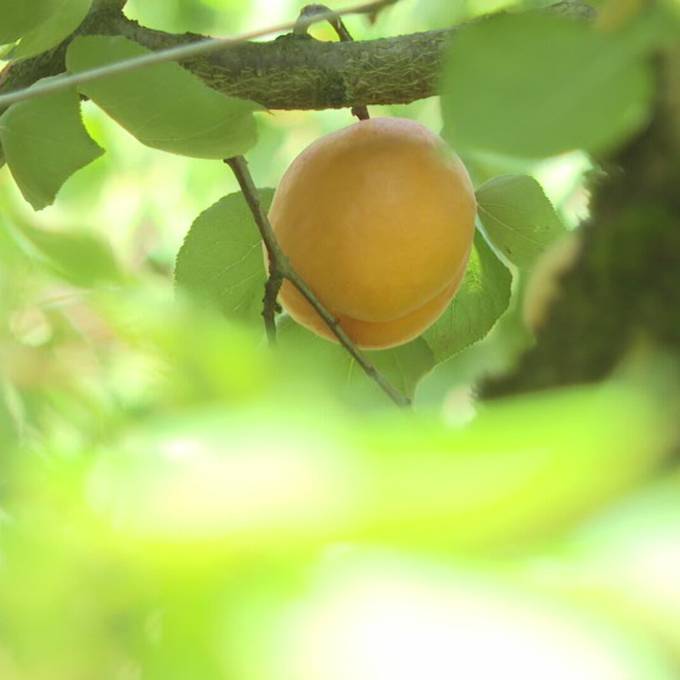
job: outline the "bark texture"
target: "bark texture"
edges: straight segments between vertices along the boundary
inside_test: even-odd
[[[591,382],[606,377],[632,347],[641,340],[649,341],[678,357],[680,351],[680,48],[658,56],[657,62],[657,101],[648,127],[611,158],[603,160],[604,178],[598,179],[593,189],[591,217],[583,229],[583,248],[575,264],[562,278],[562,295],[553,306],[536,343],[510,375],[490,380],[481,388],[481,396],[488,398],[578,383]]]

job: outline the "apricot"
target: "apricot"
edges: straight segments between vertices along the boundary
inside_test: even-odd
[[[318,139],[291,163],[274,195],[269,217],[278,240],[293,266],[358,347],[376,349],[398,346],[416,337],[434,323],[451,302],[464,275],[474,235],[476,208],[474,191],[468,173],[459,158],[445,146],[441,139],[417,122],[393,118],[368,119]],[[334,340],[332,332],[288,280],[281,289],[280,302],[287,312],[299,323],[323,337]]]

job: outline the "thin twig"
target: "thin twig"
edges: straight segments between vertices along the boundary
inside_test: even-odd
[[[401,407],[407,407],[411,406],[411,400],[393,386],[357,348],[334,316],[325,308],[305,282],[295,271],[289,268],[285,276],[295,287],[320,316],[340,343],[360,366],[366,375],[377,383],[380,387],[392,400],[395,404]]]
[[[257,190],[244,157],[240,156],[225,161],[231,168],[235,175],[252,213],[272,263],[282,280],[287,279],[316,311],[339,342],[359,365],[368,377],[372,379],[390,398],[399,407],[410,407],[411,400],[394,387],[357,348],[337,320],[320,301],[315,294],[293,268],[289,260],[282,250],[277,240],[270,222],[259,201]],[[265,302],[270,304],[268,291],[265,295]],[[267,287],[271,281],[272,268],[270,266],[270,280]]]
[[[277,300],[284,279],[279,270],[277,260],[269,254],[269,275],[265,287],[265,291],[263,301],[263,316],[268,340],[271,345],[276,344],[277,335],[276,314],[280,310]]]
[[[174,61],[180,61],[218,51],[260,37],[291,30],[300,25],[308,26],[316,22],[333,19],[333,17],[354,14],[367,14],[372,15],[389,5],[395,4],[398,0],[376,0],[335,11],[308,17],[302,21],[288,22],[226,38],[210,38],[120,61],[74,74],[57,76],[45,82],[40,81],[29,87],[20,89],[0,96],[0,108],[16,103],[58,92],[106,77],[125,73],[149,66]]]
[[[280,261],[276,254],[277,246],[273,232],[263,229],[262,225],[268,224],[268,219],[260,203],[258,191],[248,170],[247,163],[243,155],[223,161],[230,167],[236,178],[261,234],[268,254],[269,268],[269,274],[264,293],[262,314],[269,344],[275,344],[277,331],[276,326],[277,299],[284,277],[280,267]]]
[[[347,27],[339,14],[326,6],[321,4],[312,4],[304,7],[301,11],[293,31],[297,35],[306,35],[309,27],[309,19],[315,17],[326,16],[330,13],[331,17],[327,19],[328,23],[333,27],[341,42],[353,42],[353,38]],[[361,105],[351,107],[351,114],[361,120],[368,120],[370,117],[367,106]]]

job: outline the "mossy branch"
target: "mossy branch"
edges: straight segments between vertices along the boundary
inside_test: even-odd
[[[322,109],[384,104],[404,104],[436,94],[443,52],[456,29],[411,34],[379,40],[348,42],[323,42],[306,35],[290,33],[268,42],[227,41],[215,52],[179,61],[215,89],[229,95],[253,100],[270,109]],[[205,36],[187,33],[176,35],[144,27],[122,15],[123,0],[99,0],[76,33],[80,35],[122,35],[156,51],[179,47],[206,40]],[[65,69],[64,56],[70,38],[57,48],[31,59],[12,64],[0,74],[0,96],[28,87],[43,78],[63,73]],[[581,0],[564,0],[555,5],[555,11],[581,16],[588,5]],[[349,10],[357,13],[362,7],[375,9],[392,4],[397,0],[379,0]],[[275,32],[274,28],[255,32],[259,35]],[[320,19],[318,15],[309,18],[310,22]]]
[[[590,218],[582,228],[582,254],[562,277],[560,296],[551,307],[544,328],[539,332],[536,343],[507,375],[489,379],[481,386],[480,395],[487,399],[605,379],[638,343],[645,341],[680,359],[680,135],[678,112],[680,107],[680,49],[673,48],[660,53],[655,57],[656,100],[651,120],[645,128],[612,156],[602,161],[605,172],[594,187]]]

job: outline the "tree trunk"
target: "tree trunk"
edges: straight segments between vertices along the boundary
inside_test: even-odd
[[[602,165],[606,177],[594,186],[590,220],[583,228],[583,243],[579,257],[562,279],[561,296],[550,309],[548,318],[533,347],[510,375],[488,380],[479,390],[485,399],[521,392],[593,381],[606,377],[638,340],[651,341],[675,354],[680,354],[680,49],[658,57],[657,74],[657,99],[651,121],[645,130]]]

